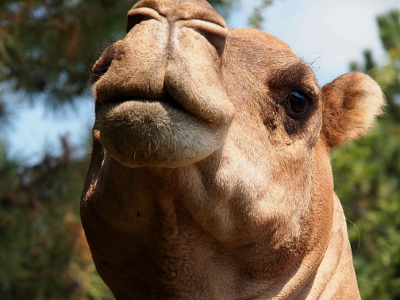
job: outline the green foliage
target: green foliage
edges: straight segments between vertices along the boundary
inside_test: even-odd
[[[41,162],[33,166],[23,166],[21,160],[7,156],[7,149],[3,143],[0,148],[0,299],[4,300],[49,299],[81,299],[102,300],[113,299],[109,291],[96,273],[91,257],[80,223],[78,205],[88,163],[87,158],[73,158],[73,154],[66,138],[62,138],[63,153],[59,156],[53,156],[47,153]]]
[[[364,64],[351,63],[351,69],[366,72],[375,79],[382,88],[386,96],[389,106],[386,115],[382,117],[372,134],[348,145],[332,151],[332,164],[334,169],[335,183],[335,188],[344,206],[347,218],[355,225],[349,223],[349,234],[353,250],[355,267],[361,293],[364,300],[387,299],[400,299],[400,103],[396,100],[400,95],[400,24],[399,11],[392,11],[377,18],[382,42],[387,52],[387,61],[379,66],[374,60],[370,50],[364,51]]]
[[[356,225],[349,223],[349,234],[353,250],[355,267],[363,299],[396,299],[395,296],[400,296],[400,278],[398,272],[400,268],[400,136],[400,129],[393,121],[381,120],[372,134],[358,141],[332,151],[332,163],[334,168],[335,188],[343,204],[347,218]]]

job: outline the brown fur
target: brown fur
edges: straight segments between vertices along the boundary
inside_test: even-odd
[[[252,29],[228,29],[223,20],[205,0],[142,0],[128,13],[128,32],[125,38],[108,48],[93,68],[93,90],[96,103],[96,121],[94,127],[93,155],[81,202],[81,218],[97,269],[118,300],[135,299],[359,299],[344,216],[340,203],[333,191],[333,181],[329,158],[329,148],[367,133],[384,102],[378,86],[368,76],[358,73],[347,74],[320,89],[310,68],[297,58],[288,45],[271,35]]]

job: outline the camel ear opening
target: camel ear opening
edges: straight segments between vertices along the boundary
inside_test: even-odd
[[[376,82],[368,76],[359,72],[353,72],[341,76],[323,87],[321,93],[323,105],[323,116],[322,135],[329,147],[336,147],[346,142],[360,137],[364,135],[373,127],[376,117],[382,113],[382,109],[385,105],[384,95]]]

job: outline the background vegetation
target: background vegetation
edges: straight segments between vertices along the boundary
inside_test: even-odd
[[[388,299],[396,300],[400,299],[400,11],[396,10],[377,17],[377,22],[382,43],[387,53],[385,61],[379,63],[374,60],[373,55],[370,50],[364,50],[364,62],[351,62],[350,69],[366,72],[378,82],[386,96],[388,106],[387,113],[379,120],[378,125],[370,135],[343,147],[332,151],[332,164],[334,168],[336,191],[343,204],[347,219],[353,222],[348,224],[350,238],[354,255],[354,261],[360,289],[363,299]]]
[[[109,0],[2,0],[0,6],[0,300],[81,299],[114,299],[96,273],[80,225],[78,204],[89,158],[74,152],[66,136],[59,139],[63,150],[58,156],[43,152],[42,160],[34,165],[26,165],[22,159],[10,156],[7,148],[6,137],[11,114],[8,103],[15,100],[27,101],[33,104],[43,102],[55,111],[62,109],[73,109],[79,96],[88,95],[87,74],[104,46],[122,37],[124,33],[126,12],[134,5],[132,0],[113,1]],[[389,105],[386,115],[378,121],[378,125],[372,134],[358,141],[332,151],[336,190],[343,203],[349,223],[349,232],[354,254],[354,261],[363,299],[400,299],[400,22],[399,11],[393,11],[377,17],[381,39],[387,53],[386,61],[376,63],[370,50],[364,50],[364,62],[351,62],[350,69],[368,72],[382,87],[388,100]],[[262,11],[273,1],[263,0],[249,19],[249,24],[260,28],[262,21]],[[228,15],[234,6],[234,1],[215,0],[210,2],[222,13]]]

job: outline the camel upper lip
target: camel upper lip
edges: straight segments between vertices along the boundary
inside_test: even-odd
[[[100,106],[110,104],[116,104],[120,103],[121,104],[125,102],[153,102],[151,103],[157,102],[162,103],[169,105],[172,109],[176,109],[184,112],[189,115],[202,120],[207,123],[216,123],[210,120],[209,114],[200,113],[186,108],[184,104],[180,104],[179,100],[177,100],[168,93],[163,93],[162,97],[121,97],[109,98],[101,99],[104,101],[100,101]],[[229,110],[227,110],[227,116],[226,120],[219,121],[221,126],[225,124],[230,123],[230,119],[234,116],[229,115]]]

